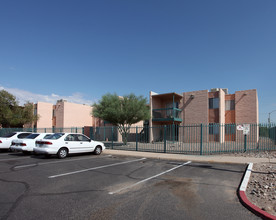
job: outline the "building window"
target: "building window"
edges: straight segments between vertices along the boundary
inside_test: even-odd
[[[220,125],[215,123],[210,123],[209,126],[209,134],[214,134],[212,135],[219,134],[220,129]]]
[[[219,98],[209,98],[209,109],[218,109],[219,107]]]
[[[225,110],[235,110],[235,100],[226,100],[225,103]]]

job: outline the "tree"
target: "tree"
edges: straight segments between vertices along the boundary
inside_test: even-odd
[[[128,135],[129,134],[131,125],[143,120],[148,120],[150,117],[150,113],[149,108],[147,105],[147,99],[142,97],[143,96],[138,96],[138,97],[133,94],[127,95],[123,97],[119,97],[119,96],[115,94],[111,94],[107,94],[102,96],[102,98],[98,104],[94,104],[92,114],[93,116],[99,118],[108,122],[118,127],[120,134],[122,135],[124,144],[126,144]]]
[[[17,106],[16,97],[4,90],[1,90],[0,93],[0,124],[4,127],[5,127],[10,124],[11,119],[12,121],[13,116],[13,112],[14,106]]]
[[[28,102],[23,106],[19,106],[18,102],[16,101],[16,97],[4,90],[0,90],[0,124],[4,127],[23,127],[24,124],[36,122],[38,120],[38,116],[34,115],[33,110],[33,104],[29,102]]]

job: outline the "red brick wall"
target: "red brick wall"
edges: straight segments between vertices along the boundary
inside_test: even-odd
[[[235,96],[235,120],[237,124],[242,123],[258,123],[258,101],[256,88],[252,90],[236,91]]]
[[[182,110],[183,116],[183,124],[198,124],[202,123],[204,124],[208,124],[208,90],[203,90],[199,91],[189,92],[183,93],[183,107],[182,105],[183,112]],[[191,96],[192,94],[193,98]]]

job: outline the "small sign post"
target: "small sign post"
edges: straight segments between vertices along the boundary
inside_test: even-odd
[[[244,124],[243,127],[243,133],[244,135],[248,135],[250,132],[250,124]]]
[[[249,134],[250,130],[250,124],[243,124],[243,128],[244,140],[244,150],[246,153],[247,149],[247,135]]]

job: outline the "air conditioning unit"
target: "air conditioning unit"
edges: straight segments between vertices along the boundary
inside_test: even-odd
[[[211,92],[215,92],[219,91],[219,88],[213,88],[212,87]]]
[[[219,88],[213,88],[212,87],[211,92],[217,92],[221,89]],[[220,88],[226,93],[224,94],[228,94],[228,89],[226,88]]]

